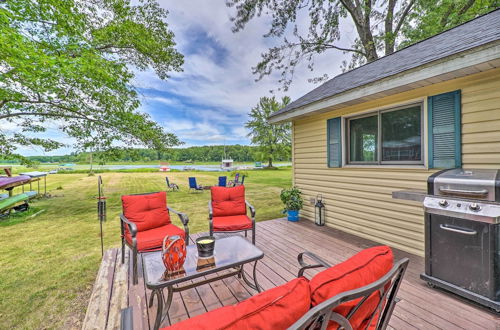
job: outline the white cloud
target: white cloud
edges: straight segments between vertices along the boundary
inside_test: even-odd
[[[177,100],[175,99],[158,96],[145,96],[144,99],[145,102],[154,101],[162,103],[168,105],[181,105],[181,103]]]
[[[236,127],[232,129],[232,135],[238,138],[244,139],[242,138],[247,138],[247,136],[249,132],[249,130],[243,126],[239,127]]]
[[[162,6],[169,10],[169,25],[176,35],[179,50],[185,54],[184,72],[172,74],[174,79],[162,82],[151,72],[142,72],[137,79],[149,87],[186,97],[197,103],[210,107],[222,107],[233,113],[246,114],[257,102],[261,96],[269,95],[269,90],[278,90],[278,72],[256,83],[250,68],[260,60],[260,54],[266,51],[270,46],[278,44],[281,40],[266,39],[262,37],[269,29],[269,17],[262,17],[252,20],[243,31],[236,33],[231,32],[230,16],[234,13],[234,9],[226,7],[224,1],[208,1],[204,0],[176,1],[161,1]],[[330,76],[340,73],[340,63],[347,57],[338,52],[327,52],[317,57],[315,64],[316,72],[310,72],[304,64],[297,69],[293,85],[286,94],[295,99],[317,86],[308,82],[309,78],[320,76],[326,73]],[[205,46],[193,44],[193,29],[202,31],[221,47],[228,51],[223,62],[214,61],[213,49]],[[343,31],[348,42],[354,32],[352,25],[344,24]],[[306,14],[298,18],[299,24],[306,28]],[[194,47],[197,52],[190,52]]]

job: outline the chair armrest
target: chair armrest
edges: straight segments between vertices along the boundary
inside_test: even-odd
[[[189,219],[187,215],[185,213],[179,212],[169,207],[167,207],[168,211],[174,213],[178,215],[184,227],[186,245],[189,245],[189,226],[188,228]]]
[[[297,258],[298,262],[301,267],[299,271],[298,276],[299,277],[303,276],[304,271],[308,269],[310,269],[322,267],[327,268],[331,267],[331,265],[313,253],[308,251],[307,251],[300,253]],[[316,263],[310,264],[304,262],[304,256],[306,256],[313,260]]]
[[[386,329],[393,313],[395,305],[398,301],[397,294],[409,262],[409,258],[403,258],[395,264],[389,272],[379,279],[362,287],[347,291],[342,292],[322,302],[311,309],[292,325],[287,329],[294,330],[310,329],[312,324],[315,330],[317,328],[326,329],[330,321],[335,321],[342,328],[347,330],[352,329],[350,319],[359,309],[373,293],[377,292],[381,296],[378,305],[373,311],[370,319],[370,323],[375,321],[377,325],[377,329]],[[352,302],[357,301],[356,305],[352,308],[347,315],[342,315],[334,311],[336,307],[346,302]]]
[[[129,220],[123,215],[125,214],[120,214],[120,218],[122,226],[125,224],[129,227],[129,231],[130,231],[132,237],[136,237],[137,232],[137,228],[136,224]],[[122,228],[124,228],[123,226]]]
[[[254,207],[246,200],[245,201],[246,204],[250,210],[252,218],[255,218],[256,212]]]
[[[171,212],[172,212],[178,215],[180,219],[184,226],[187,226],[189,222],[189,219],[187,215],[186,214],[175,210],[170,207],[167,207],[168,211]]]
[[[121,315],[120,330],[133,330],[133,316],[132,307],[128,307],[121,310]]]
[[[213,218],[213,210],[212,206],[211,201],[208,201],[209,217],[210,220],[214,219]]]

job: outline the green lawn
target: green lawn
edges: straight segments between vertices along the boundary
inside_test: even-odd
[[[32,202],[32,210],[0,221],[0,329],[21,328],[80,328],[101,258],[99,232],[99,224],[96,218],[96,208],[97,176],[90,177],[84,174],[58,174],[47,177],[48,191],[53,197]],[[104,226],[105,249],[119,246],[120,234],[118,215],[121,210],[120,195],[165,190],[165,173],[152,173],[106,173],[102,175],[108,200],[108,220]],[[257,209],[257,221],[282,217],[279,196],[280,189],[291,185],[291,169],[281,169],[273,171],[250,171],[246,180],[247,198]],[[168,174],[171,181],[180,185],[182,191],[167,193],[168,205],[189,215],[191,233],[208,231],[207,208],[210,192],[188,193],[187,178],[194,175],[202,185],[209,185],[217,183],[218,173],[200,172],[194,173],[177,172]],[[181,224],[175,216],[174,223]],[[33,217],[40,210],[44,211]]]

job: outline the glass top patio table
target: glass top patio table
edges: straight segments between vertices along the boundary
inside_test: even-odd
[[[240,236],[232,236],[215,240],[214,255],[210,258],[199,258],[197,248],[195,244],[186,246],[187,253],[185,262],[182,269],[175,274],[167,275],[165,271],[166,270],[161,257],[161,251],[146,253],[142,254],[146,286],[151,289],[155,289],[162,288],[201,277],[213,273],[243,265],[263,258],[264,254],[261,250]]]

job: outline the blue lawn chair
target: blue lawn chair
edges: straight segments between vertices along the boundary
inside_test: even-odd
[[[227,180],[227,176],[219,176],[218,181],[218,186],[222,187],[226,187]]]
[[[189,177],[189,190],[192,191],[192,190],[197,191],[203,191],[203,187],[202,186],[197,184],[196,179],[195,177]]]
[[[179,190],[179,186],[178,185],[174,183],[170,183],[169,179],[167,176],[166,179],[167,189],[171,189],[169,190],[174,191]]]

